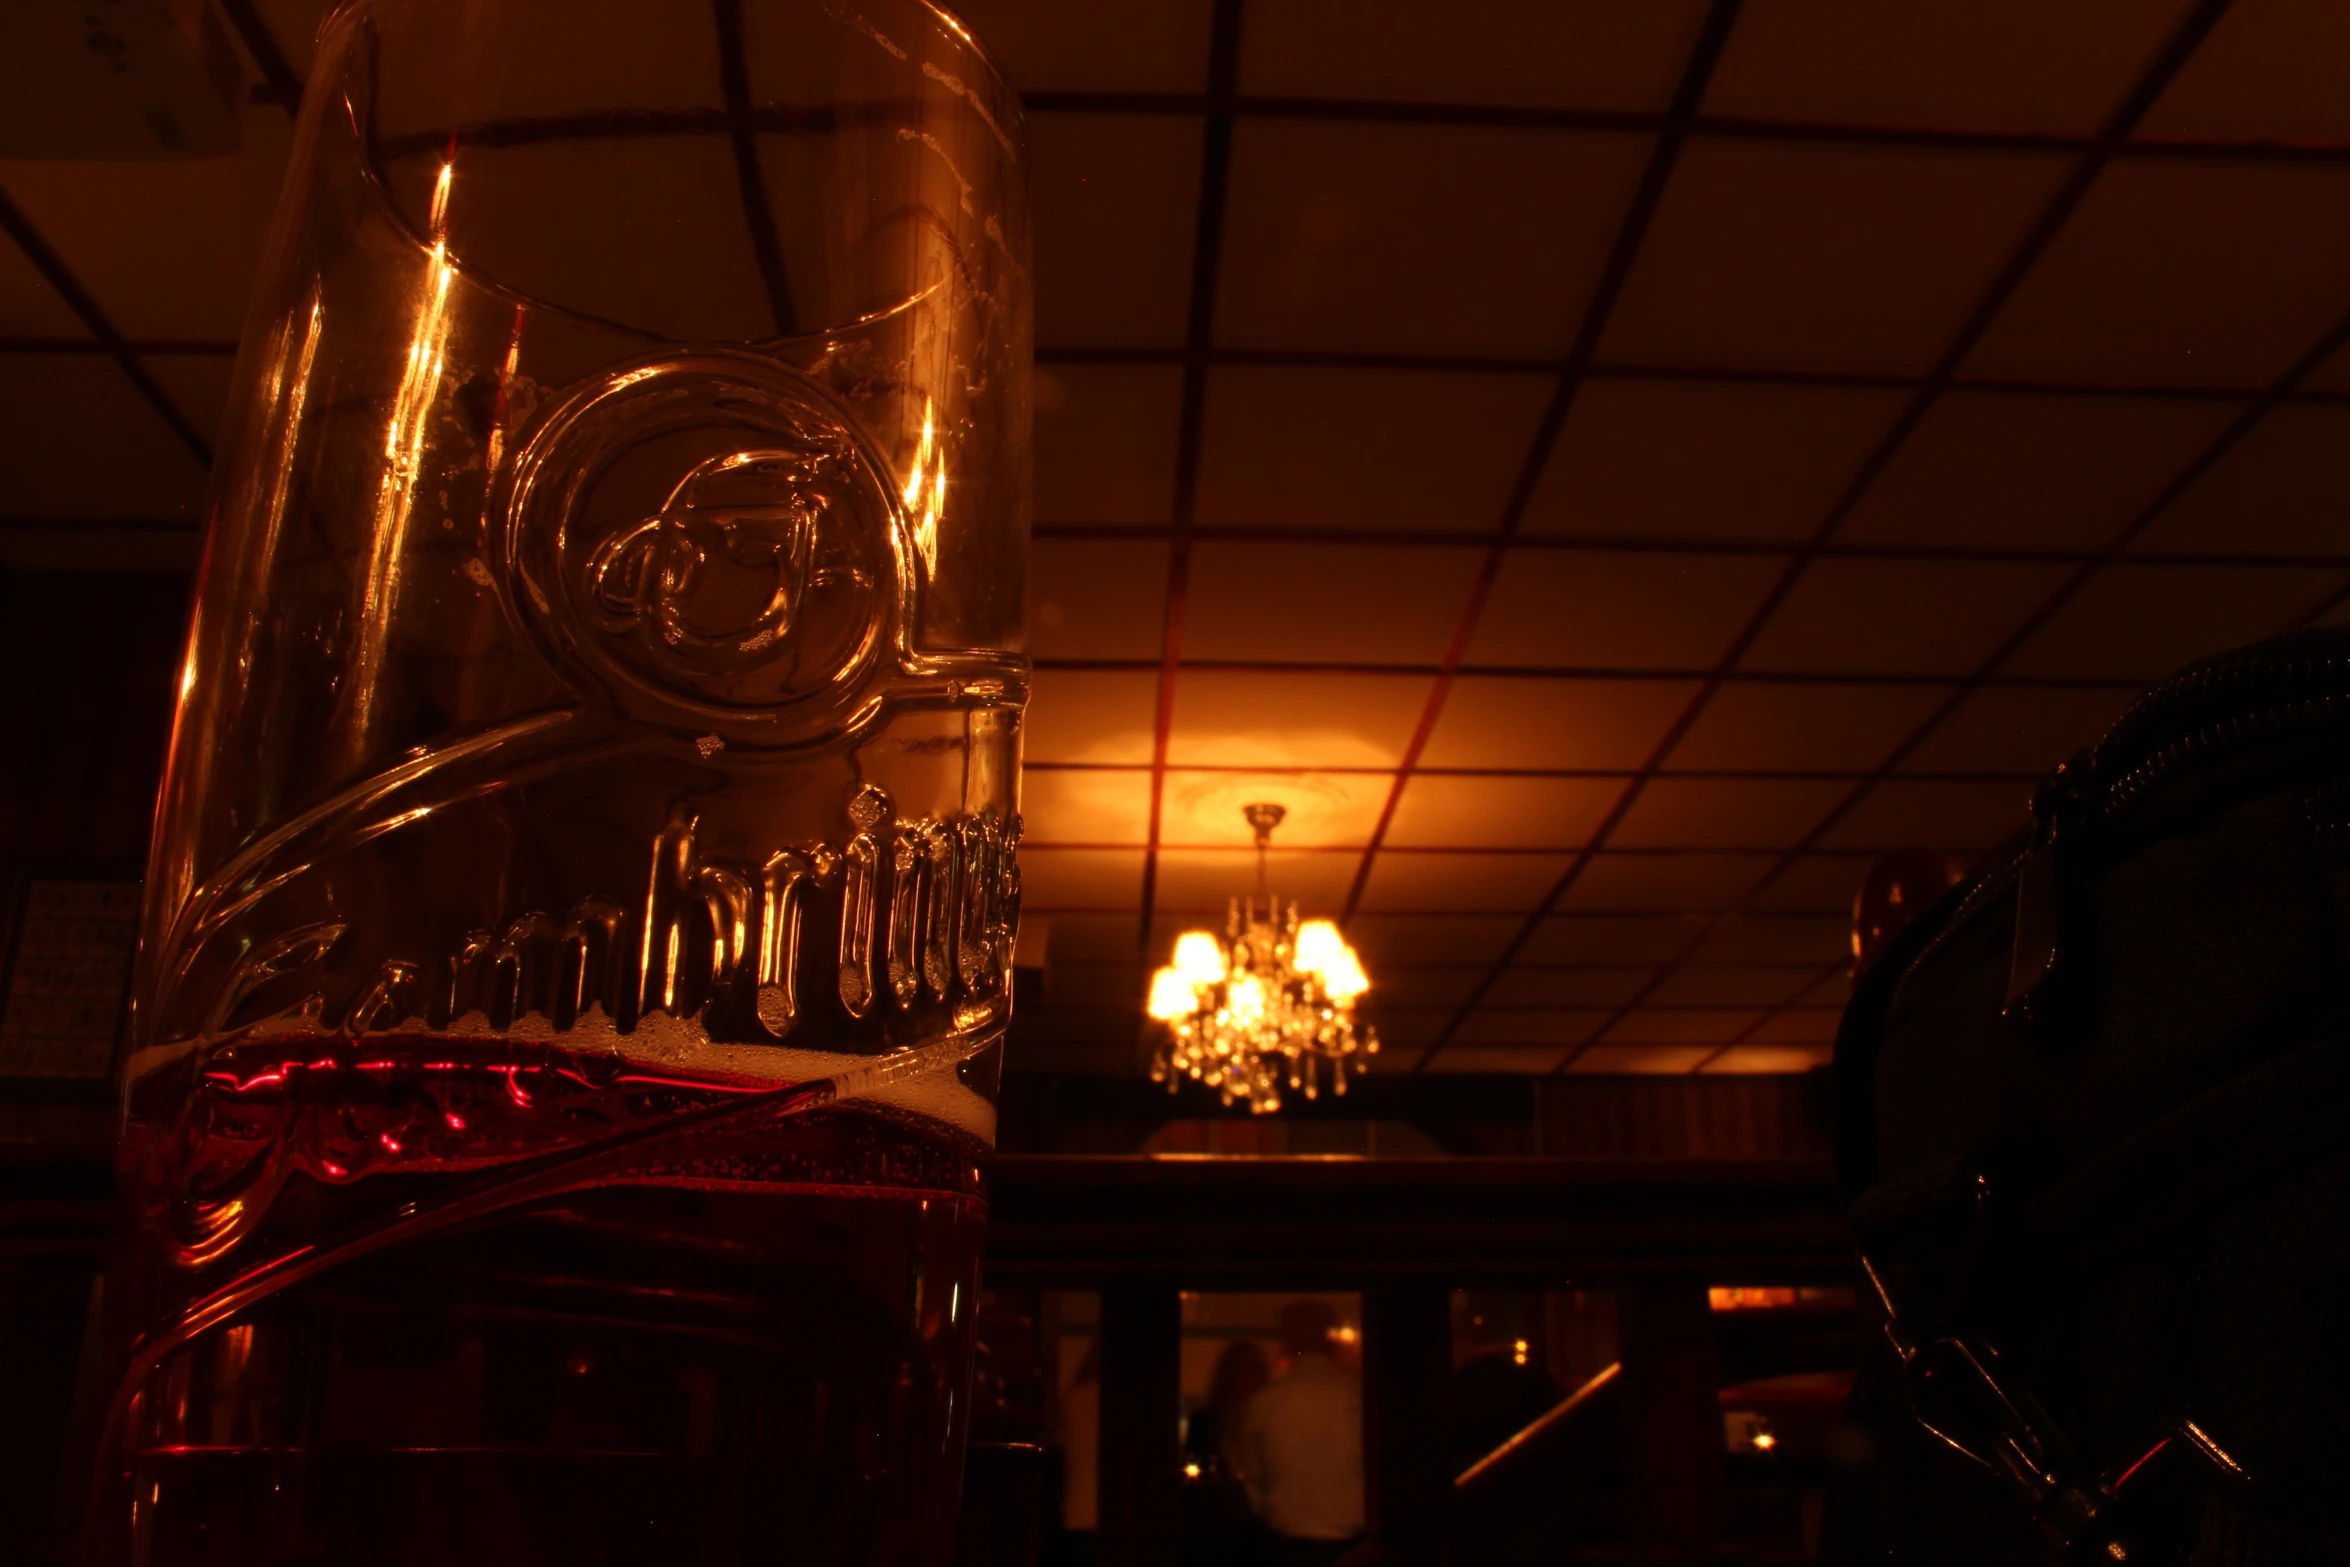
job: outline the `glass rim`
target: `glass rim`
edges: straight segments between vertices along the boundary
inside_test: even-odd
[[[837,334],[869,328],[921,307],[949,284],[947,276],[932,279],[885,306],[795,330],[748,336],[682,334],[642,325],[554,299],[508,281],[458,252],[442,250],[402,203],[386,166],[385,146],[398,144],[402,153],[444,142],[453,155],[469,146],[588,144],[632,137],[608,128],[512,134],[519,126],[550,124],[525,118],[481,120],[382,137],[372,124],[374,103],[362,104],[361,91],[381,92],[376,60],[367,58],[375,43],[334,42],[366,13],[387,5],[443,4],[462,12],[469,0],[337,0],[318,28],[319,57],[337,51],[336,69],[312,76],[297,120],[296,141],[317,134],[327,116],[340,113],[355,150],[355,161],[372,209],[420,256],[435,256],[467,285],[496,299],[537,310],[648,345],[705,345],[773,352]],[[990,129],[1023,180],[1028,172],[1030,152],[1024,101],[991,52],[959,15],[936,0],[902,0],[910,9],[927,14],[982,66],[1010,113],[1010,124],[1001,124],[974,92],[956,93]],[[827,16],[846,25],[846,0],[814,0]],[[728,126],[682,131],[685,135],[727,134]],[[489,142],[468,141],[468,133],[506,132]],[[455,167],[453,156],[443,156],[444,175]]]

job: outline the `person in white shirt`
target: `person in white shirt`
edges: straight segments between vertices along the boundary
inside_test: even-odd
[[[1362,1398],[1359,1377],[1337,1365],[1330,1348],[1336,1318],[1323,1302],[1300,1299],[1282,1313],[1282,1335],[1289,1356],[1287,1374],[1252,1396],[1242,1420],[1239,1446],[1244,1479],[1256,1510],[1273,1535],[1266,1558],[1272,1567],[1323,1567],[1347,1554],[1364,1529]]]

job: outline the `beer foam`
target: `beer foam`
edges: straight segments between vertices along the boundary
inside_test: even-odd
[[[542,1025],[549,1041],[610,1049],[629,1063],[699,1076],[784,1084],[831,1079],[842,1080],[843,1099],[877,1103],[945,1125],[994,1147],[997,1111],[994,1103],[962,1082],[955,1067],[985,1043],[981,1040],[930,1070],[906,1073],[888,1070],[903,1061],[899,1055],[869,1055],[760,1044],[711,1042],[698,1023],[656,1012],[645,1015],[632,1032],[621,1035],[600,1008],[593,1008],[560,1037],[537,1015],[523,1021]],[[519,1022],[508,1037],[521,1035]]]

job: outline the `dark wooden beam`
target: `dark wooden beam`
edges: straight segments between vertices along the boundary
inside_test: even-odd
[[[1841,1197],[1829,1167],[1818,1163],[1609,1162],[1548,1159],[1183,1158],[1012,1156],[995,1163],[988,1268],[990,1287],[1101,1287],[1126,1280],[1197,1289],[1356,1289],[1405,1280],[1441,1281],[1444,1287],[1603,1285],[1669,1276],[1795,1283],[1849,1281],[1850,1255]]]

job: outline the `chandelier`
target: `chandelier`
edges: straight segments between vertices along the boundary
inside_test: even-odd
[[[1279,1110],[1284,1087],[1314,1100],[1327,1073],[1333,1093],[1345,1094],[1349,1069],[1361,1073],[1379,1046],[1375,1030],[1355,1028],[1354,1004],[1371,986],[1356,954],[1329,919],[1299,920],[1296,905],[1269,895],[1267,858],[1271,834],[1287,814],[1281,804],[1244,805],[1242,813],[1254,832],[1259,866],[1256,897],[1232,899],[1225,936],[1194,929],[1179,936],[1170,964],[1154,972],[1146,1011],[1164,1027],[1150,1077],[1176,1090],[1186,1075],[1216,1089],[1224,1104],[1246,1103],[1255,1114]]]

